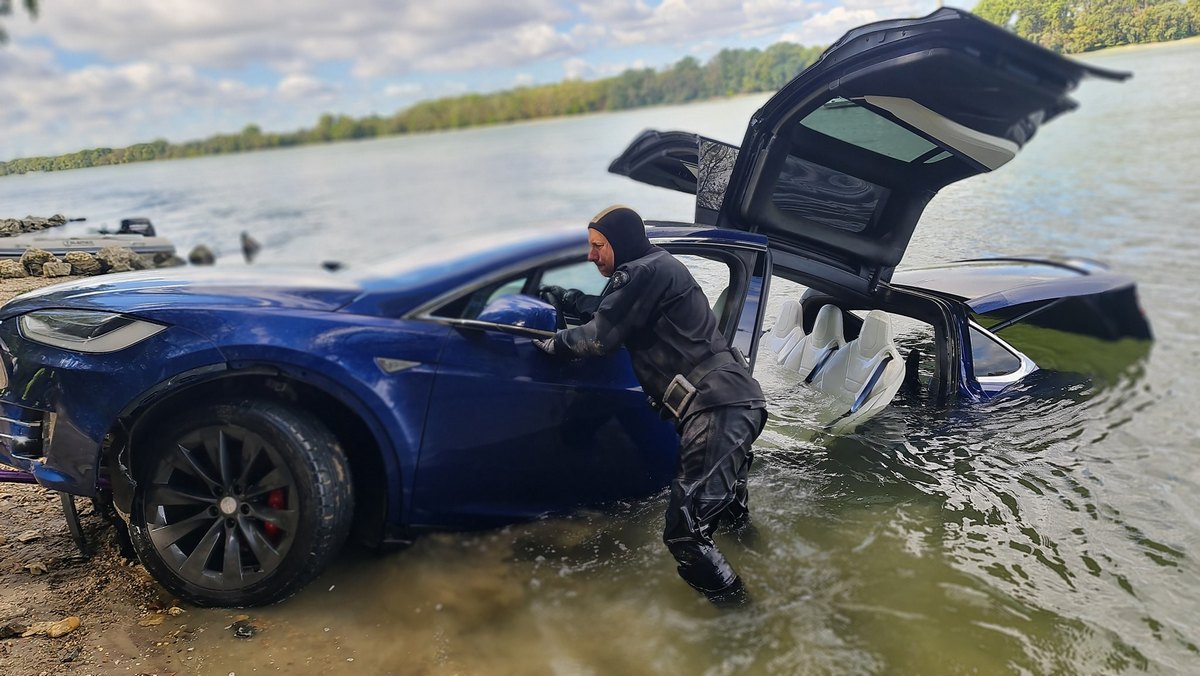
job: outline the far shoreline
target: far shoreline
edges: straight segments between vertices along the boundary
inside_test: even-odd
[[[359,138],[344,139],[284,146],[251,149],[237,152],[213,153],[192,156],[157,158],[148,160],[63,169],[51,171],[44,170],[0,175],[0,180],[18,176],[46,174],[139,164],[147,164],[261,153],[394,139],[434,137],[439,135],[477,130],[503,128],[623,113],[633,111],[685,106],[761,96],[768,97],[775,92],[759,91],[703,98],[685,102],[657,103],[610,110],[565,114],[451,128]],[[1200,35],[1172,40],[1121,45],[1086,52],[1064,53],[1067,57],[1085,61],[1091,57],[1100,57],[1128,52],[1160,49],[1168,46],[1200,43]],[[6,161],[15,161],[26,158],[14,158]]]

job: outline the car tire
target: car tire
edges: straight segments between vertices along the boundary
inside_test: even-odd
[[[354,508],[349,465],[336,437],[311,415],[277,402],[254,400],[201,406],[154,426],[143,449],[135,457],[138,480],[130,522],[130,535],[139,559],[161,586],[181,598],[200,606],[249,606],[273,603],[293,594],[322,571],[339,550],[349,531]]]

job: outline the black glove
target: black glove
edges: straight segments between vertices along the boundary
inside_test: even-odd
[[[547,354],[553,356],[555,355],[555,337],[552,336],[545,339],[533,339],[532,342],[535,347]]]
[[[577,311],[577,305],[579,300],[584,296],[583,292],[577,289],[568,289],[561,295],[563,306]]]
[[[554,285],[540,286],[538,293],[540,298],[554,306],[557,309],[561,309],[566,295],[569,292],[562,287]]]

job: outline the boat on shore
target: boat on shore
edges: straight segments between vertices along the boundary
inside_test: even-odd
[[[120,228],[115,232],[100,231],[94,234],[75,236],[62,236],[47,230],[18,234],[0,238],[0,258],[19,258],[29,249],[34,248],[46,251],[56,256],[62,256],[71,252],[82,252],[95,254],[107,247],[113,246],[131,249],[137,254],[155,256],[170,256],[175,254],[175,245],[168,239],[157,235],[149,219],[145,218],[122,219]]]

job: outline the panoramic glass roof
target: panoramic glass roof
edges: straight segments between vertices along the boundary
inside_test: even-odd
[[[885,156],[905,162],[911,162],[920,158],[936,148],[934,144],[921,136],[847,99],[839,97],[831,100],[802,119],[800,124],[822,134]],[[926,160],[935,161],[949,157],[949,152]]]

